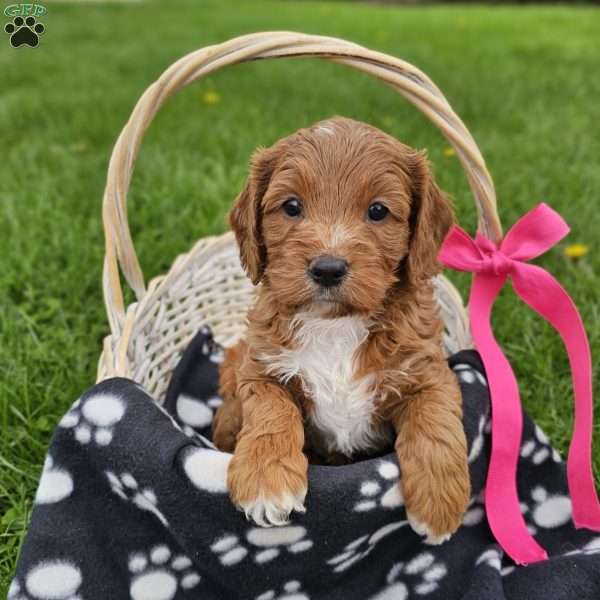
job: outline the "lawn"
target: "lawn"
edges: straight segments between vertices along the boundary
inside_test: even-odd
[[[555,273],[572,294],[583,313],[594,353],[600,357],[600,252],[595,244],[599,228],[600,170],[600,10],[581,8],[392,7],[338,3],[284,2],[224,2],[205,0],[201,3],[50,4],[40,47],[11,49],[7,37],[0,42],[0,132],[2,155],[0,166],[0,371],[0,597],[5,592],[29,518],[37,480],[53,428],[72,401],[93,382],[102,339],[108,330],[100,287],[103,250],[100,204],[110,149],[139,95],[171,62],[191,50],[247,32],[266,29],[286,29],[335,35],[396,55],[417,64],[437,82],[478,141],[496,183],[501,216],[507,226],[542,199],[558,209],[573,227],[569,241],[552,250],[538,262]],[[225,212],[242,183],[252,148],[335,113],[371,122],[413,146],[428,149],[439,183],[454,196],[463,227],[473,230],[475,213],[464,174],[437,129],[383,84],[340,66],[305,59],[294,61],[270,61],[233,67],[185,90],[161,112],[146,137],[133,182],[129,205],[133,234],[147,278],[165,271],[174,257],[189,248],[196,238],[225,230]],[[516,369],[525,405],[564,453],[572,422],[568,364],[558,336],[506,291],[495,308],[495,329]],[[586,243],[591,251],[577,262],[564,256],[565,244]],[[469,278],[451,275],[464,292]],[[598,436],[594,464],[600,468],[600,440]],[[597,369],[594,390],[600,396]]]

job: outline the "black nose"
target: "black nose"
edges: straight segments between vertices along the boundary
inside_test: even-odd
[[[324,255],[318,257],[311,262],[308,272],[310,276],[315,282],[324,287],[331,287],[339,285],[348,272],[348,263],[343,259],[328,255]]]

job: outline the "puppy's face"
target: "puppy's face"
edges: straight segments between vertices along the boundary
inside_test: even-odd
[[[451,207],[432,180],[427,162],[423,156],[375,128],[352,120],[335,118],[297,132],[254,156],[249,178],[231,213],[231,223],[239,244],[243,264],[255,284],[262,280],[280,304],[290,309],[317,307],[328,308],[335,314],[361,313],[370,314],[380,308],[389,289],[399,281],[414,284],[437,273],[436,252],[453,219]]]

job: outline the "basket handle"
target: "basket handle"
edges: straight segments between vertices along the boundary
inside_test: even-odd
[[[264,32],[238,37],[219,45],[209,46],[186,55],[169,67],[142,95],[117,140],[110,160],[103,202],[103,219],[106,243],[103,276],[104,297],[112,334],[118,336],[124,323],[125,309],[118,266],[139,300],[146,294],[143,274],[133,244],[128,224],[126,205],[127,194],[135,161],[143,135],[157,112],[171,95],[195,81],[226,66],[258,59],[307,56],[321,58],[352,67],[378,78],[401,94],[427,116],[441,131],[454,148],[467,176],[477,208],[479,230],[488,238],[498,242],[503,235],[497,211],[494,185],[478,147],[464,124],[454,112],[441,92],[427,76],[411,64],[385,54],[371,50],[341,39],[290,32]]]

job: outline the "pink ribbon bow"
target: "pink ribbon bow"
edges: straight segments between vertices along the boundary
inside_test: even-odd
[[[516,472],[522,432],[522,413],[518,386],[512,369],[494,337],[490,323],[492,305],[509,276],[518,296],[552,325],[560,334],[567,349],[572,375],[575,400],[574,429],[567,460],[567,473],[574,525],[600,531],[600,509],[592,472],[591,452],[593,417],[591,352],[581,318],[571,298],[553,276],[543,269],[525,262],[541,255],[557,243],[570,231],[561,216],[547,205],[542,203],[521,218],[506,235],[499,246],[479,233],[474,240],[463,230],[456,226],[450,231],[438,256],[441,263],[456,270],[474,272],[469,302],[469,314],[474,341],[483,361],[488,379],[492,406],[492,447],[485,496],[487,518],[494,536],[510,557],[521,565],[546,559],[547,555],[529,533],[520,508],[516,485]]]

